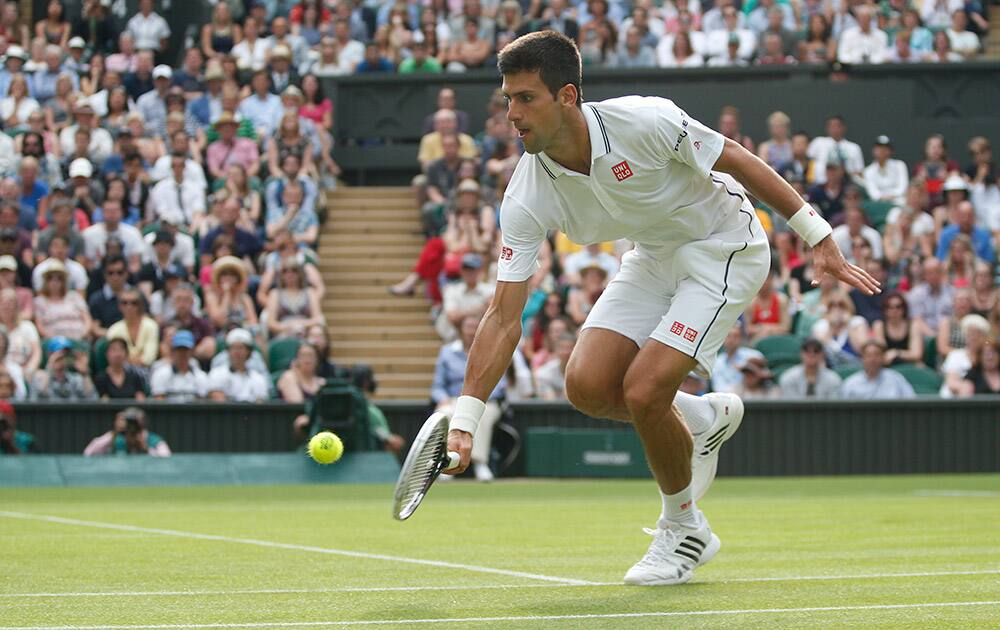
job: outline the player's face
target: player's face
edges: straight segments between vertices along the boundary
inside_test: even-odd
[[[507,117],[514,125],[526,151],[531,154],[536,154],[546,149],[563,126],[563,103],[550,92],[548,88],[541,80],[538,72],[522,72],[514,74],[504,75],[501,88],[508,105]]]

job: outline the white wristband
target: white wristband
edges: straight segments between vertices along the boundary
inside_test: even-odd
[[[812,247],[832,233],[832,226],[816,212],[811,205],[806,204],[791,217],[788,221],[788,225],[805,241]]]
[[[451,419],[449,425],[449,430],[459,430],[464,431],[474,436],[479,422],[485,411],[486,407],[486,403],[472,396],[463,395],[458,398],[455,404]]]

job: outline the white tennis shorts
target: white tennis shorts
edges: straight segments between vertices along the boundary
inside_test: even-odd
[[[718,352],[729,330],[748,306],[768,276],[770,265],[770,249],[762,228],[755,221],[755,231],[762,237],[748,241],[736,241],[711,238],[686,244],[680,247],[669,260],[657,260],[637,249],[624,254],[619,271],[594,305],[582,328],[599,328],[611,330],[633,340],[641,348],[649,337],[697,359],[699,373],[710,376]]]

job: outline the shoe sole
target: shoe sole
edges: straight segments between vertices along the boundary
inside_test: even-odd
[[[693,569],[674,580],[633,581],[624,580],[624,584],[633,586],[670,586],[684,584],[692,579],[694,571]],[[706,564],[717,554],[721,547],[721,541],[713,532],[710,541],[701,555],[694,568],[697,568]]]
[[[716,475],[719,455],[722,445],[732,437],[740,428],[744,414],[744,406],[742,401],[738,396],[727,394],[707,394],[714,400],[724,398],[728,401],[722,404],[727,404],[733,407],[732,418],[726,426],[714,430],[706,442],[712,452],[703,459],[698,467],[702,470],[706,470],[701,481],[693,484],[695,491],[693,497],[696,502],[705,495],[712,484]],[[692,473],[695,469],[694,463],[698,460],[698,453],[694,453],[692,457]]]

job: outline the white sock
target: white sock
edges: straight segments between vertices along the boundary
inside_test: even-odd
[[[660,491],[663,504],[663,510],[657,524],[659,528],[664,529],[671,523],[678,524],[691,529],[698,529],[701,525],[701,517],[692,495],[691,484],[676,494],[668,495]]]
[[[674,400],[683,415],[683,419],[692,434],[697,435],[709,429],[717,416],[715,410],[706,398],[692,395],[678,391],[675,395]]]

